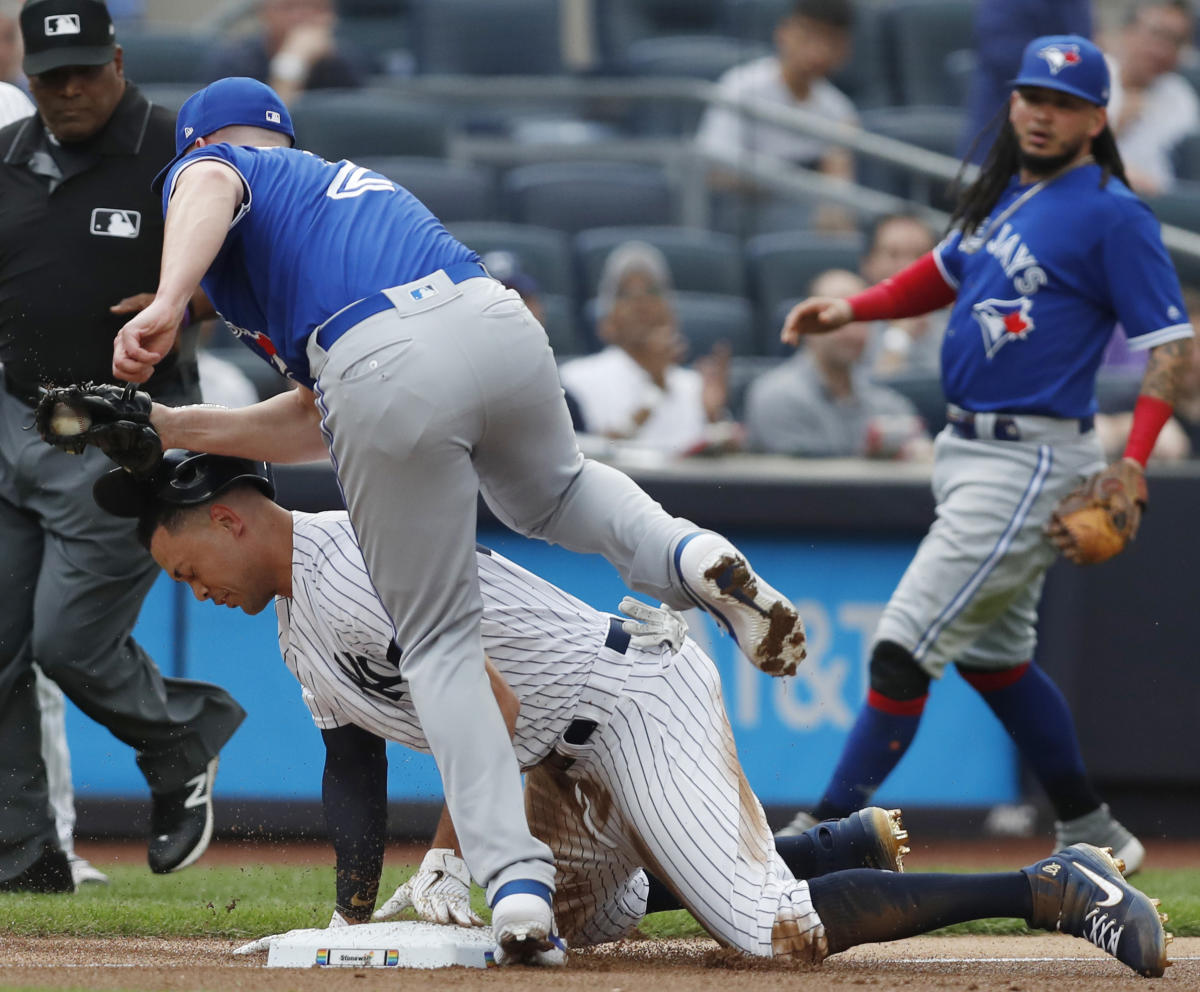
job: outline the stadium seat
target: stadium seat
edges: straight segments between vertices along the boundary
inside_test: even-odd
[[[743,420],[745,411],[745,397],[751,382],[777,366],[783,359],[778,356],[765,356],[761,355],[741,356],[734,355],[731,361],[729,371],[727,405],[733,419],[739,421]]]
[[[337,7],[339,14],[336,32],[339,39],[371,58],[371,72],[389,75],[408,75],[413,71],[413,58],[411,53],[410,0],[339,0]]]
[[[963,107],[966,94],[958,88],[949,61],[954,52],[975,47],[973,24],[973,4],[957,0],[896,0],[885,14],[889,39],[888,49],[894,54],[898,103],[910,105],[943,105]]]
[[[615,161],[571,161],[518,166],[508,171],[502,181],[503,199],[513,221],[558,229],[572,233],[591,227],[618,225],[664,225],[676,222],[675,197],[664,170],[657,166]]]
[[[201,88],[201,83],[153,83],[142,86],[139,82],[138,87],[144,96],[153,103],[165,108],[175,115],[186,100]]]
[[[496,201],[496,181],[491,169],[481,165],[451,162],[441,158],[413,156],[393,156],[389,157],[359,157],[356,163],[378,172],[408,189],[419,199],[444,223],[462,220],[498,220]]]
[[[931,435],[935,435],[946,426],[946,403],[939,376],[931,373],[919,373],[884,378],[877,381],[904,395],[917,409]]]
[[[299,146],[331,160],[372,156],[445,156],[449,130],[444,115],[427,104],[405,103],[392,92],[369,90],[319,90],[303,92],[297,97],[291,111]]]
[[[729,235],[702,229],[681,227],[606,227],[581,231],[575,238],[575,251],[582,279],[583,294],[589,298],[596,293],[605,262],[614,248],[630,240],[644,241],[660,249],[667,258],[675,287],[679,290],[742,296],[745,292],[744,262],[737,240]]]
[[[1200,234],[1200,182],[1178,181],[1169,192],[1144,198],[1162,223],[1183,228]]]
[[[124,72],[128,79],[141,87],[145,84],[196,84],[191,88],[193,92],[206,82],[204,71],[211,54],[219,40],[213,36],[193,33],[170,33],[154,31],[126,30],[121,32],[119,39],[124,55]]]
[[[956,107],[940,106],[883,107],[865,111],[860,115],[864,130],[890,137],[953,157],[957,155],[958,144],[966,122],[965,111]],[[915,174],[904,168],[859,154],[856,158],[856,168],[860,183],[909,199],[914,199],[944,208],[948,206],[948,183]]]
[[[498,222],[456,222],[448,225],[452,234],[459,240],[482,255],[492,251],[509,251],[515,255],[522,268],[536,280],[544,292],[572,297],[576,296],[569,238],[561,231],[533,226]]]
[[[745,252],[749,270],[752,296],[757,307],[765,353],[779,354],[778,334],[782,317],[779,309],[807,295],[809,286],[816,276],[829,269],[845,269],[856,272],[866,245],[865,237],[858,233],[824,233],[812,231],[796,231],[759,235],[746,242]]]
[[[559,355],[579,354],[590,350],[590,342],[580,333],[577,301],[569,238],[562,232],[538,227],[497,222],[476,221],[449,223],[448,228],[457,239],[483,256],[494,251],[510,251],[517,259],[522,270],[527,273],[538,283],[539,295],[545,314],[544,325],[555,353]]]
[[[1200,133],[1187,136],[1181,140],[1171,153],[1177,177],[1190,182],[1200,182]]]
[[[669,36],[714,34],[719,32],[722,19],[722,0],[604,0],[593,4],[595,34],[603,63],[608,70],[617,72],[632,71],[628,60],[631,46],[642,40]]]
[[[418,72],[424,74],[453,74],[518,75],[559,74],[565,72],[561,46],[561,0],[411,0],[412,47]]]

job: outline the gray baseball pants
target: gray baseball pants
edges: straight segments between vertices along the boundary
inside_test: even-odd
[[[75,457],[45,445],[32,428],[32,410],[0,387],[0,585],[0,748],[6,757],[0,768],[0,881],[17,876],[39,857],[44,843],[56,841],[57,833],[47,794],[46,771],[40,748],[40,720],[32,661],[86,714],[135,750],[137,762],[152,792],[175,790],[205,767],[241,723],[245,712],[223,688],[207,683],[163,677],[153,661],[130,635],[143,600],[158,574],[157,565],[136,539],[134,522],[104,514],[91,498],[92,483],[114,465],[96,448]]]
[[[527,878],[555,886],[550,849],[531,835],[525,818],[519,770],[484,670],[479,625],[482,606],[475,561],[476,499],[480,491],[500,520],[516,531],[582,552],[604,554],[630,586],[679,607],[690,605],[673,574],[670,552],[681,537],[697,529],[688,521],[672,517],[621,472],[584,458],[579,451],[546,335],[515,292],[488,278],[474,278],[455,285],[441,271],[410,285],[423,288],[418,301],[403,286],[386,291],[396,305],[350,328],[326,353],[312,336],[308,353],[335,468],[373,582],[395,625],[403,673],[437,765],[465,859],[490,898],[505,882]]]

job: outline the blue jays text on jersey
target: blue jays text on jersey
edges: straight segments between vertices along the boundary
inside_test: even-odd
[[[308,386],[313,384],[304,348],[312,331],[336,312],[379,290],[410,282],[454,263],[479,260],[477,254],[459,243],[409,191],[378,174],[347,161],[332,163],[305,151],[289,148],[258,148],[219,144],[202,147],[175,164],[164,183],[164,213],[180,172],[199,161],[216,160],[231,166],[243,180],[243,202],[221,249],[202,281],[203,289],[236,335],[279,371]]]
[[[1095,377],[1115,323],[1121,323],[1132,349],[1145,349],[1191,334],[1175,272],[1160,239],[1159,225],[1151,211],[1114,177],[1101,187],[1099,166],[1087,164],[1060,175],[1006,216],[1004,211],[1031,188],[1014,180],[995,205],[992,217],[967,239],[955,230],[936,248],[934,257],[943,275],[957,294],[942,349],[942,383],[947,400],[966,409],[1080,418],[1095,412]]]

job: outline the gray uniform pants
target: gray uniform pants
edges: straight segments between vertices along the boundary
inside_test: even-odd
[[[86,714],[136,750],[138,764],[152,791],[167,791],[183,785],[217,753],[244,718],[244,711],[224,689],[207,683],[163,678],[153,661],[130,635],[144,598],[156,578],[158,567],[136,540],[133,521],[107,516],[91,500],[92,483],[114,465],[96,448],[74,457],[47,446],[31,428],[33,410],[0,388],[0,604],[0,749],[5,757],[0,769],[0,881],[18,875],[40,855],[43,843],[56,841],[55,822],[47,798],[46,770],[40,750],[40,721],[32,661]]]
[[[624,474],[580,455],[546,335],[517,295],[491,279],[475,278],[456,285],[440,272],[418,281],[420,301],[402,286],[387,292],[397,305],[354,326],[326,352],[310,338],[309,356],[337,475],[373,582],[395,625],[402,671],[439,770],[466,862],[490,896],[506,881],[524,878],[555,884],[550,849],[530,834],[525,818],[518,767],[484,670],[479,621],[482,607],[475,558],[476,500],[480,491],[503,523],[524,534],[608,558],[630,586],[678,606],[690,605],[672,572],[670,551],[695,525],[669,515]]]

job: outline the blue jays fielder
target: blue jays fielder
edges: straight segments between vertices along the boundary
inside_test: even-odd
[[[235,78],[216,82],[187,100],[177,120],[177,157],[163,173],[166,226],[161,283],[155,301],[119,332],[114,348],[114,374],[141,382],[175,339],[172,322],[199,281],[233,332],[297,384],[298,389],[240,412],[191,407],[177,417],[156,405],[153,421],[165,444],[284,462],[323,457],[328,446],[375,587],[395,623],[394,640],[472,872],[487,886],[500,942],[513,958],[546,939],[554,874],[549,849],[530,835],[522,807],[519,773],[485,675],[479,631],[480,599],[474,549],[476,501],[480,490],[499,519],[522,533],[609,558],[629,585],[678,607],[699,603],[721,617],[753,662],[774,674],[789,674],[804,656],[802,623],[790,603],[754,575],[745,559],[724,539],[667,514],[622,473],[581,457],[545,333],[516,294],[489,277],[474,252],[458,243],[407,190],[348,161],[332,163],[295,148],[288,110],[272,90],[250,79]]]
[[[552,848],[559,872],[555,908],[561,935],[574,947],[624,938],[648,909],[651,869],[720,943],[751,955],[812,963],[855,944],[912,935],[936,926],[980,916],[1016,916],[1089,939],[1141,973],[1162,974],[1167,938],[1151,901],[1124,882],[1111,858],[1085,845],[1022,870],[990,875],[904,875],[877,867],[898,868],[902,835],[895,818],[876,808],[777,845],[739,764],[715,666],[663,611],[622,603],[640,623],[604,615],[498,554],[479,548],[476,556],[482,600],[481,630],[493,686],[525,778],[530,827]],[[281,652],[326,743],[322,801],[337,857],[337,908],[330,925],[369,920],[382,864],[386,795],[385,739],[426,751],[429,744],[402,668],[397,672],[391,612],[377,599],[346,512],[290,513],[271,500],[272,486],[261,464],[209,454],[171,450],[158,477],[141,483],[119,468],[96,483],[96,502],[111,512],[139,517],[138,531],[165,572],[189,584],[198,598],[257,612],[275,602]],[[444,819],[421,869],[380,911],[387,916],[410,903],[426,918],[472,924],[467,877]],[[533,957],[540,964],[564,964],[565,947],[561,938]],[[802,839],[811,842],[804,881],[790,871]],[[244,950],[269,947],[268,937]]]
[[[796,306],[784,327],[784,340],[832,329],[850,320],[909,316],[954,302],[940,358],[950,423],[936,441],[933,481],[938,516],[882,615],[872,648],[869,696],[814,817],[840,816],[866,802],[904,753],[916,730],[930,684],[952,661],[1004,724],[1056,807],[1059,848],[1080,841],[1112,846],[1134,871],[1143,860],[1143,845],[1104,806],[1088,780],[1067,705],[1058,689],[1033,662],[1036,614],[1045,572],[1059,550],[1076,562],[1086,561],[1079,538],[1064,526],[1065,496],[1094,472],[1090,485],[1128,494],[1134,531],[1146,493],[1142,468],[1171,409],[1194,336],[1153,213],[1130,192],[1106,117],[1109,79],[1104,57],[1094,45],[1079,36],[1046,36],[1029,44],[1010,99],[1008,120],[978,178],[962,197],[948,237],[931,253],[894,277],[847,300],[809,299]],[[1149,353],[1124,458],[1106,468],[1094,429],[1096,369],[1118,320],[1132,349]]]

